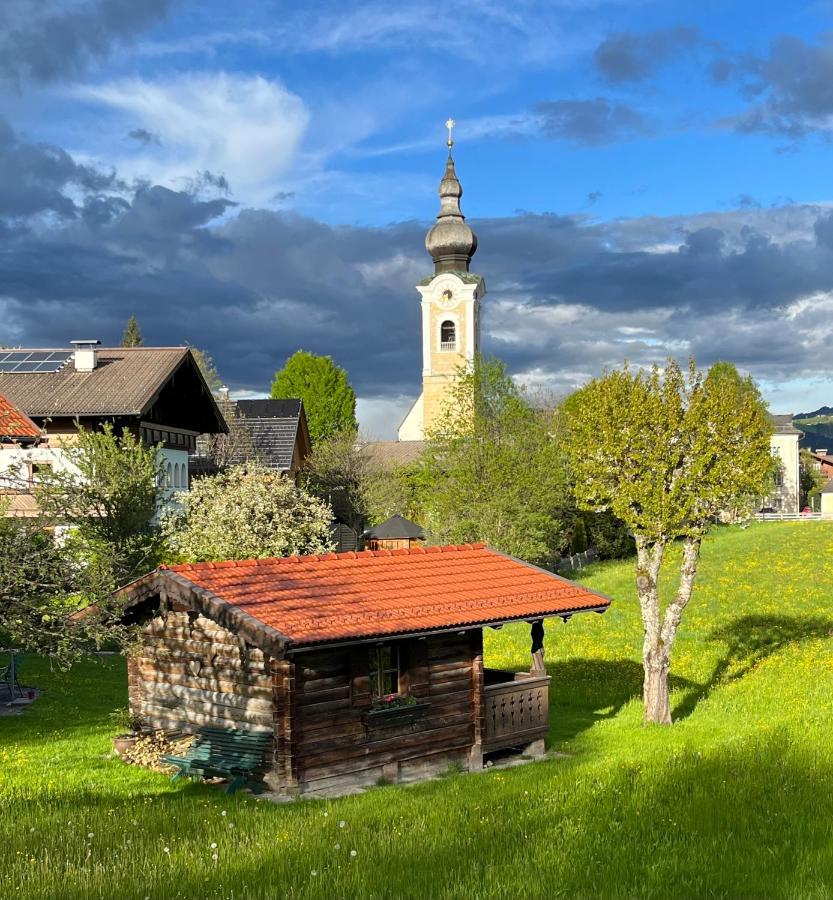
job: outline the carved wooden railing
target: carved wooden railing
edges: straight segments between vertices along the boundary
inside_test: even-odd
[[[484,677],[485,732],[483,742],[485,752],[523,746],[538,739],[545,737],[548,731],[548,693],[550,677],[546,675],[507,672],[485,669]]]

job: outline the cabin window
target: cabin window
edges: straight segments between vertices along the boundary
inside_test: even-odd
[[[400,661],[400,651],[397,645],[385,644],[370,648],[369,657],[369,668],[371,699],[375,701],[399,693]]]
[[[171,463],[167,462],[165,471],[166,479],[166,487],[169,488],[173,487],[173,468]]]
[[[442,322],[440,329],[440,347],[441,351],[456,350],[456,327],[454,322],[450,320],[446,320]]]

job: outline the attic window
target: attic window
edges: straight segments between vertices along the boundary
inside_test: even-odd
[[[441,351],[451,351],[456,350],[456,327],[454,322],[449,320],[444,320],[440,327],[440,347]]]

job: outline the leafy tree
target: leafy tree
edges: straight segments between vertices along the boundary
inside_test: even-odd
[[[665,370],[635,371],[625,366],[590,382],[567,400],[568,425],[565,443],[575,481],[575,495],[584,508],[610,512],[632,529],[637,549],[636,584],[643,622],[644,712],[646,722],[671,723],[668,677],[675,635],[694,588],[702,538],[719,513],[763,492],[772,467],[769,447],[771,427],[766,407],[752,379],[742,379],[731,364],[720,363],[703,376],[692,363],[685,374],[675,362],[668,361]],[[683,544],[680,571],[675,593],[662,610],[659,576],[666,550],[677,539]]]
[[[371,458],[367,455],[357,433],[353,431],[338,431],[317,442],[305,465],[305,482],[310,491],[329,502],[336,518],[360,532],[368,520],[369,510],[369,482],[381,475]]]
[[[188,493],[181,495],[181,508],[164,517],[163,528],[174,552],[188,562],[256,558],[326,552],[332,548],[330,532],[332,513],[328,505],[297,486],[285,476],[255,465],[233,467],[216,475],[197,480]]]
[[[212,394],[216,397],[223,386],[223,381],[218,371],[215,363],[212,357],[206,352],[196,347],[188,345],[191,353],[204,379]]]
[[[336,365],[330,356],[319,356],[299,349],[275,375],[271,389],[271,397],[275,399],[288,398],[299,398],[303,401],[312,445],[335,434],[354,432],[358,429],[355,414],[356,397],[344,369]]]
[[[808,506],[818,510],[820,503],[820,493],[826,482],[826,478],[822,473],[810,451],[805,448],[800,451],[799,458],[799,489],[800,499],[799,504],[801,508]]]
[[[88,650],[91,644],[100,644],[103,640],[124,639],[124,630],[118,621],[120,602],[107,596],[111,585],[100,580],[100,568],[80,563],[68,542],[56,542],[42,520],[5,519],[0,508],[0,632],[3,642],[48,657],[62,667],[66,667]],[[94,602],[96,613],[78,617],[79,610]]]
[[[418,520],[441,542],[484,541],[510,554],[540,562],[552,561],[568,544],[570,531],[568,476],[558,437],[558,421],[551,411],[534,409],[507,373],[503,362],[477,359],[472,366],[462,368],[443,415],[429,439],[415,478],[417,508],[413,511]]]
[[[38,506],[50,521],[71,527],[80,551],[102,569],[102,579],[108,573],[113,586],[124,584],[153,568],[158,562],[163,549],[159,531],[154,522],[158,507],[158,495],[163,463],[157,447],[146,446],[127,428],[118,437],[109,423],[100,431],[79,429],[76,442],[65,446],[66,467],[42,472],[35,492]]]
[[[140,347],[144,345],[143,338],[135,314],[130,316],[121,340],[121,347]]]

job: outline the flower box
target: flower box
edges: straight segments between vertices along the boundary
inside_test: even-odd
[[[420,702],[406,705],[392,706],[385,708],[370,708],[364,715],[363,719],[366,727],[391,727],[411,724],[424,716],[431,705],[427,702]]]

